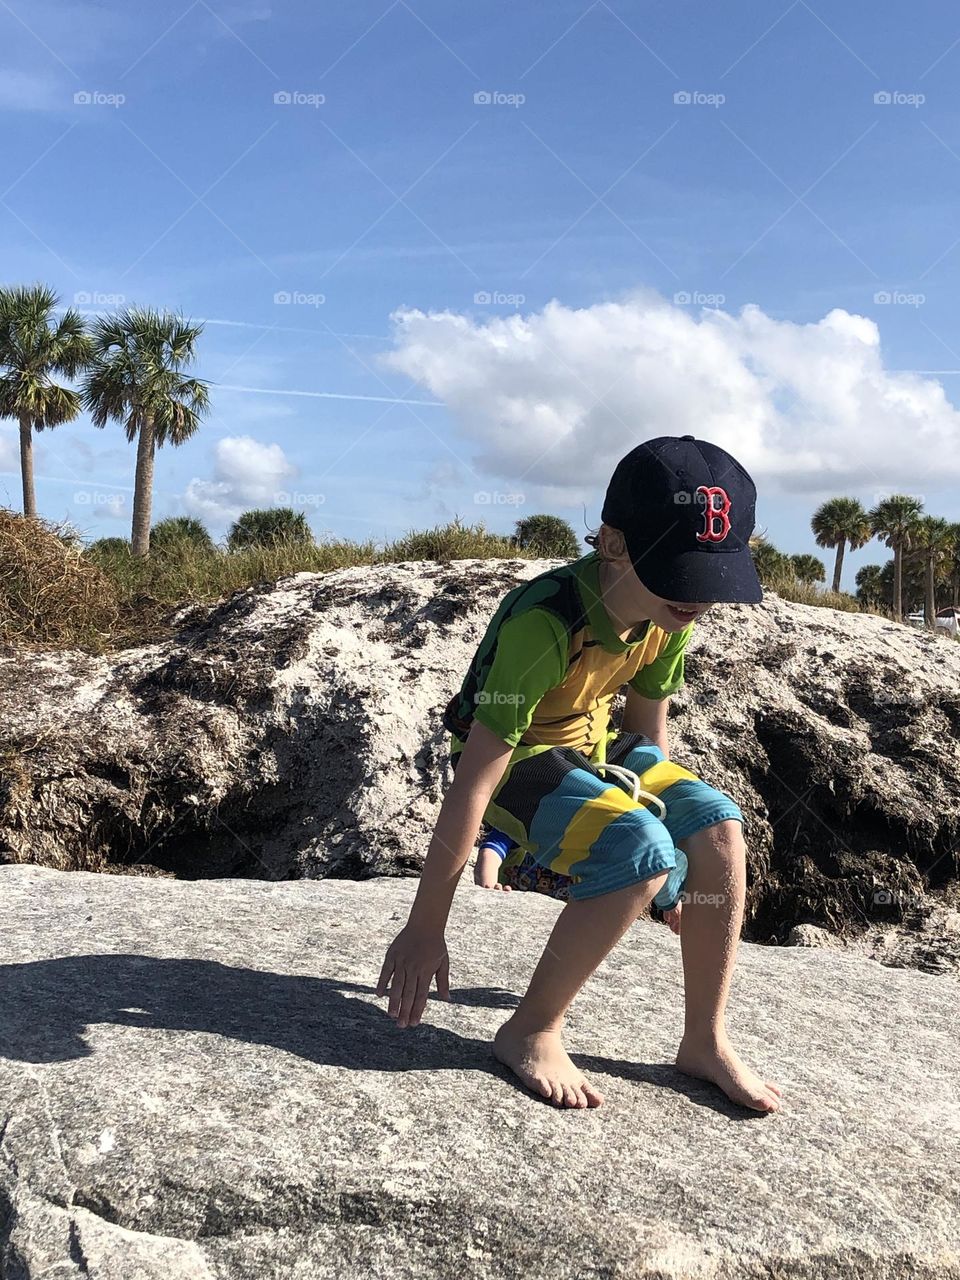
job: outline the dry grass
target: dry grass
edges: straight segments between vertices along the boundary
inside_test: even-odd
[[[168,618],[186,603],[213,603],[252,585],[272,582],[298,572],[323,573],[346,567],[414,560],[448,561],[475,558],[531,558],[508,538],[489,533],[482,523],[464,526],[459,520],[427,530],[413,531],[379,549],[373,542],[327,541],[315,544],[292,542],[231,552],[179,542],[144,560],[136,560],[118,539],[84,550],[65,527],[34,521],[0,508],[0,643],[53,648],[78,648],[99,652],[149,640],[169,633]],[[786,580],[765,584],[786,600],[855,612],[880,612],[863,606],[852,596]]]
[[[67,528],[23,517],[0,508],[0,642],[59,648],[66,647],[101,648],[116,628],[120,612],[116,587],[107,575],[87,559]]]

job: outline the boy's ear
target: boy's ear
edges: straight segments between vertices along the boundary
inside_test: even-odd
[[[628,555],[626,544],[623,533],[619,530],[607,524],[602,524],[600,531],[600,545],[605,555],[611,558],[622,558]]]

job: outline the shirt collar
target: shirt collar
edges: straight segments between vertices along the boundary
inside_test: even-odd
[[[579,577],[583,602],[591,630],[604,649],[612,653],[623,653],[631,651],[646,640],[651,626],[650,619],[643,623],[640,638],[628,643],[621,639],[603,603],[599,577],[600,556],[596,550],[581,559],[582,571]]]

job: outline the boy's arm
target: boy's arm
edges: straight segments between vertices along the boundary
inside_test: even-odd
[[[413,928],[443,934],[456,886],[473,849],[486,807],[509,762],[513,748],[479,720],[474,719],[450,786],[445,794],[427,852],[409,922]]]
[[[652,699],[642,696],[629,683],[626,688],[626,702],[621,727],[623,732],[634,732],[641,733],[653,740],[663,753],[666,759],[670,759],[667,725],[669,696],[659,699]]]
[[[444,797],[428,850],[408,922],[388,949],[378,980],[377,995],[389,995],[388,1013],[401,1028],[419,1025],[434,977],[440,997],[449,1000],[449,962],[443,933],[458,880],[470,855],[487,804],[510,759],[513,747],[480,722],[474,719],[452,781]]]

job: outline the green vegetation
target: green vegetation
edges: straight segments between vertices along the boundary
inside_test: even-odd
[[[78,392],[57,382],[60,377],[73,378],[90,362],[93,347],[80,313],[70,308],[57,320],[58,294],[48,286],[41,285],[0,288],[0,417],[18,421],[24,515],[34,518],[37,514],[34,483],[33,452],[33,432],[50,429],[75,419],[82,404]]]
[[[287,544],[292,546],[313,544],[314,538],[305,515],[290,508],[254,509],[245,513],[234,523],[228,534],[227,545],[229,550],[236,551],[252,548],[264,548]]]
[[[530,554],[545,558],[574,559],[581,554],[578,539],[568,522],[557,516],[536,513],[517,522],[514,538],[515,545]]]
[[[135,308],[95,319],[92,330],[93,353],[83,381],[82,401],[97,428],[112,420],[122,423],[129,442],[137,441],[137,447],[131,539],[132,554],[140,558],[149,554],[155,450],[165,444],[179,446],[194,434],[210,404],[206,383],[185,375],[184,369],[193,362],[202,325],[191,324],[181,317],[148,309]]]

